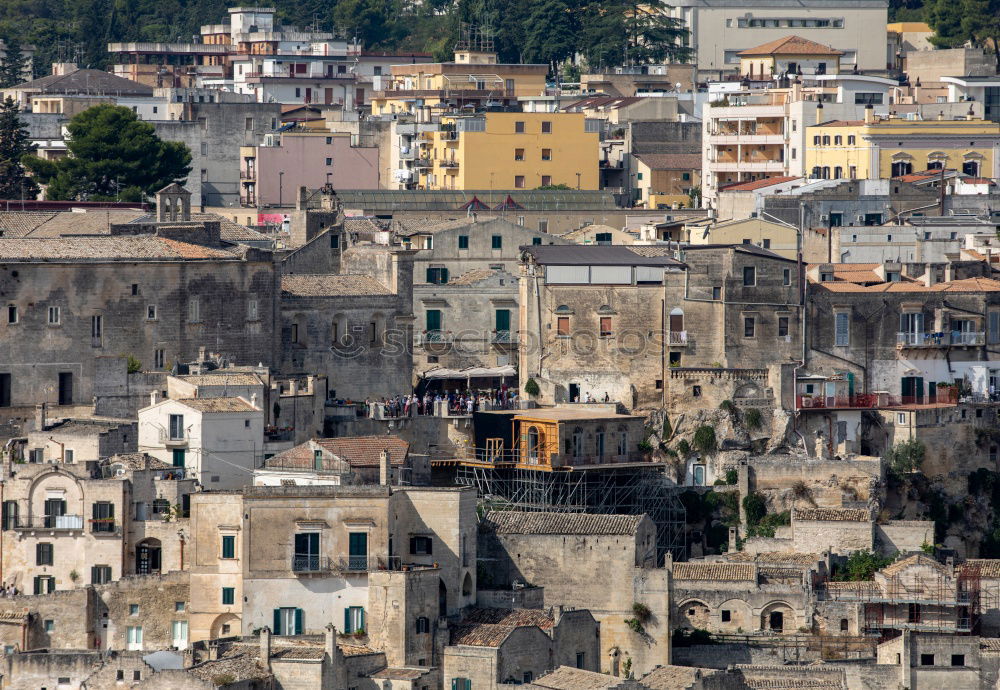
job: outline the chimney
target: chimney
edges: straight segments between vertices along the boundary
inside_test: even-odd
[[[257,408],[258,408],[258,397],[256,393],[252,393],[250,399],[250,403],[252,407]]]
[[[324,633],[325,652],[329,657],[332,662],[336,657],[336,652],[338,651],[337,642],[337,631],[335,626],[331,622],[325,626]]]
[[[150,405],[157,405],[160,400],[160,392],[155,390],[150,393]]]
[[[822,102],[818,102],[816,109],[816,124],[818,125],[824,122],[824,107]]]
[[[200,346],[198,350],[198,362],[205,362],[206,358],[207,351],[205,346]]]
[[[729,545],[728,549],[729,553],[734,553],[738,550],[737,546],[737,529],[734,527],[730,527],[728,537]]]
[[[52,76],[64,76],[72,73],[78,70],[78,66],[74,63],[68,62],[58,62],[52,64]]]
[[[969,122],[975,119],[975,115],[973,107],[970,105],[968,112],[967,110],[966,118]]]
[[[945,119],[944,113],[942,109],[941,111],[939,111],[937,118],[937,120],[942,121]]]
[[[269,627],[265,626],[261,630],[259,634],[260,656],[260,660],[267,670],[271,670],[271,664],[270,660],[271,656],[271,632]]]
[[[380,454],[379,465],[379,481],[380,485],[386,486],[390,484],[391,478],[390,458],[388,449],[383,449]]]
[[[35,405],[35,431],[42,431],[45,429],[47,421],[46,417],[47,415],[47,403],[43,403]]]
[[[876,122],[874,108],[872,104],[868,104],[865,108],[864,119],[865,124],[872,124]]]
[[[297,191],[296,204],[296,210],[302,211],[307,210],[309,194],[306,186],[300,186]]]

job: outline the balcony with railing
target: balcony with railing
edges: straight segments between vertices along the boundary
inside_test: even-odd
[[[330,557],[317,554],[293,554],[290,565],[294,573],[306,575],[310,574],[351,573],[364,573],[376,571],[398,571],[407,568],[413,568],[422,567],[418,564],[404,564],[400,556],[370,555],[343,555]]]
[[[185,445],[189,442],[187,430],[183,429],[179,430],[170,430],[162,428],[158,430],[158,438],[159,442],[167,446],[176,445]]]
[[[929,348],[952,347],[969,347],[985,345],[985,332],[967,332],[953,331],[951,332],[930,332],[926,333],[916,332],[897,332],[897,348]]]
[[[429,330],[422,333],[418,333],[414,334],[415,342],[416,345],[439,345],[451,343],[453,340],[453,335],[450,331],[434,330]]]
[[[491,343],[496,344],[505,344],[516,345],[518,342],[518,335],[516,331],[504,330],[494,330],[491,335]]]
[[[880,393],[826,396],[822,395],[796,395],[796,408],[800,410],[861,409],[872,409],[901,407],[917,405],[942,404],[958,404],[958,389],[952,386],[944,386],[933,389],[934,395],[891,395],[887,393]]]
[[[688,346],[688,335],[686,331],[670,331],[668,334],[668,344],[671,346]]]
[[[459,161],[452,159],[446,159],[439,161],[440,168],[453,169],[459,169],[460,165]]]
[[[46,530],[61,531],[84,530],[84,518],[80,515],[46,515],[41,517],[19,518],[12,528],[18,530]]]
[[[87,521],[90,523],[90,533],[101,536],[116,536],[120,534],[120,526],[115,518],[93,518]]]

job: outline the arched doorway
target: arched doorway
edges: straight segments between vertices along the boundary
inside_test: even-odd
[[[462,593],[463,597],[469,597],[473,595],[473,589],[471,575],[472,574],[466,573],[462,585]]]
[[[135,563],[136,573],[141,575],[158,574],[161,572],[161,543],[158,539],[150,538],[140,542],[136,547],[135,558]]]
[[[439,590],[438,595],[439,617],[443,617],[447,616],[447,588],[444,582],[439,577]]]

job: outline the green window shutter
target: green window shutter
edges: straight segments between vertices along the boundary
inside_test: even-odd
[[[273,610],[273,627],[272,632],[277,635],[283,634],[281,628],[281,620],[282,620],[280,607]]]
[[[460,690],[458,686],[458,683],[459,679],[455,678],[457,679],[452,679],[451,686],[451,690]]]
[[[436,283],[436,273],[435,269],[429,268],[426,271],[426,283]]]
[[[304,611],[300,608],[295,608],[295,634],[300,635],[304,633]]]
[[[344,633],[350,633],[354,631],[351,628],[351,617],[350,613],[351,611],[350,607],[344,608]]]
[[[360,610],[360,629],[365,631],[367,630],[366,626],[366,622],[365,611],[363,607]]]
[[[235,557],[235,536],[222,536],[222,558],[231,559]]]
[[[49,577],[47,580],[47,592],[50,593],[54,592],[56,588],[55,585],[55,581],[54,577]]]
[[[35,576],[33,579],[33,594],[37,595],[42,594],[41,585],[41,580],[40,576]]]

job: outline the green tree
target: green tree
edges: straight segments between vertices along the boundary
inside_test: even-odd
[[[577,27],[570,6],[563,0],[542,0],[531,12],[526,23],[522,55],[525,62],[551,64],[558,63],[574,54],[577,41]]]
[[[860,550],[851,553],[845,566],[841,569],[837,569],[833,579],[837,581],[863,581],[872,580],[875,572],[891,564],[895,559],[891,557],[882,557],[868,550]]]
[[[961,7],[962,11],[961,20],[962,32],[967,35],[974,44],[985,49],[991,49],[994,55],[996,72],[1000,74],[1000,0],[961,0]]]
[[[142,200],[172,182],[183,182],[190,171],[191,153],[183,143],[161,141],[151,125],[141,120],[128,108],[110,105],[100,105],[88,109],[73,117],[67,127],[69,137],[67,145],[69,155],[54,162],[31,156],[25,159],[25,164],[48,186],[47,197],[60,200]]]
[[[896,474],[901,474],[918,471],[922,464],[925,457],[926,449],[925,445],[918,439],[910,439],[896,444],[885,456],[890,470]]]
[[[925,10],[926,21],[935,33],[929,40],[936,48],[952,48],[962,46],[969,38],[962,25],[963,0],[929,0]]]
[[[21,42],[19,36],[13,32],[8,32],[2,39],[6,50],[0,61],[0,88],[12,87],[25,81],[24,72],[28,65],[27,58],[23,55]]]
[[[693,52],[684,44],[690,33],[681,20],[668,16],[662,6],[638,3],[627,0],[596,0],[589,3],[581,14],[581,49],[592,68],[624,64],[647,64],[671,61],[682,62],[689,61]]]
[[[358,37],[366,48],[389,47],[395,45],[404,33],[404,28],[400,20],[401,6],[396,0],[341,0],[335,7],[333,13],[334,23],[345,35]]]
[[[757,492],[752,492],[744,497],[742,501],[748,527],[756,527],[766,515],[766,502],[763,496]]]
[[[21,159],[34,153],[36,146],[31,143],[26,129],[20,119],[18,105],[8,96],[0,105],[0,199],[35,199],[40,189],[35,181],[27,175]]]

